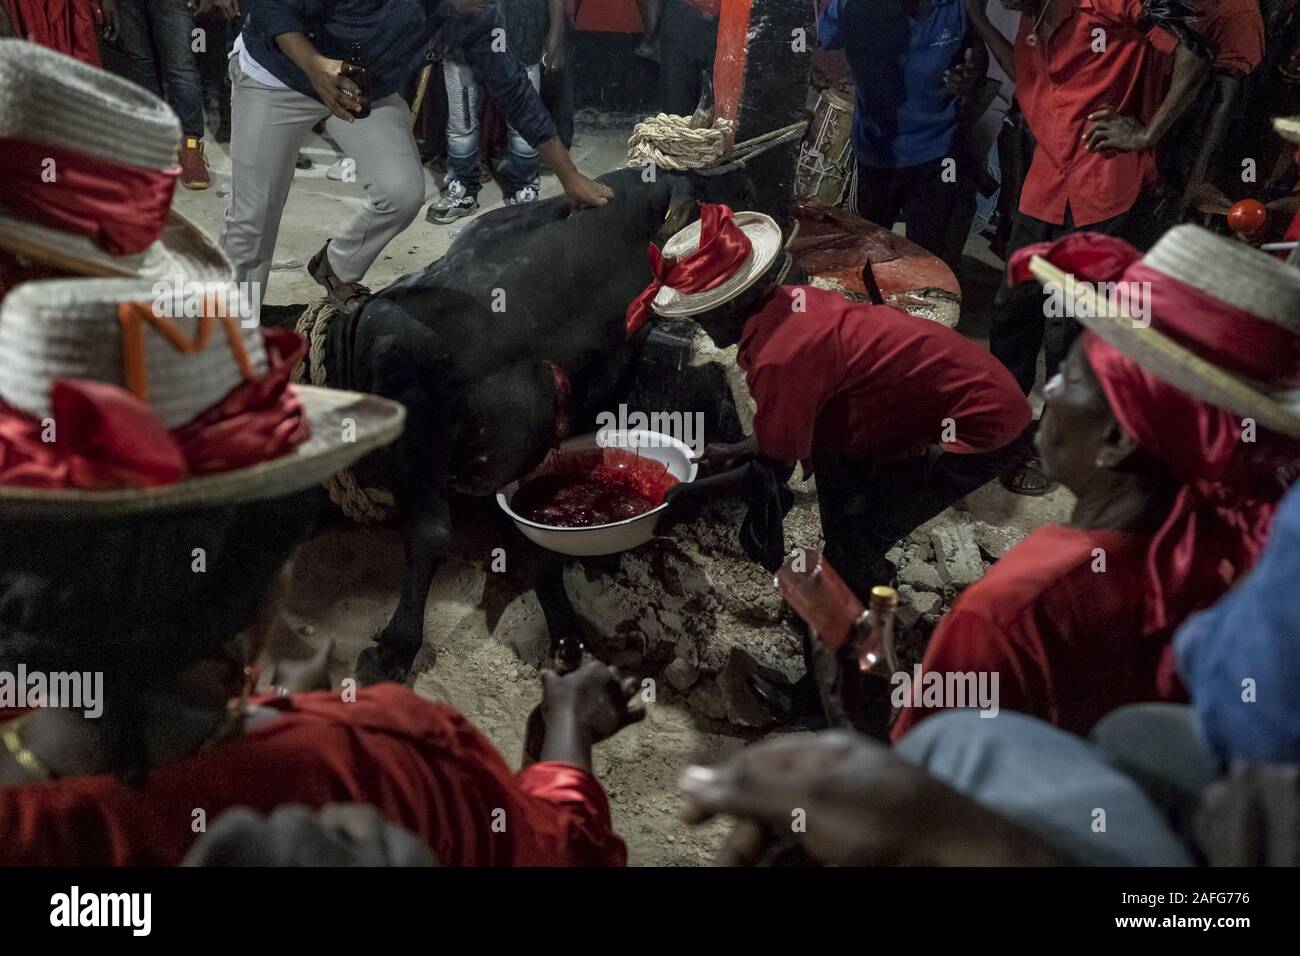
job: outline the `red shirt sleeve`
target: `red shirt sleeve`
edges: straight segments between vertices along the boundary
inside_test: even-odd
[[[822,410],[843,378],[843,362],[837,336],[831,340],[817,336],[793,353],[781,353],[778,361],[764,361],[749,370],[747,382],[757,409],[753,424],[755,437],[760,454],[771,459],[788,463],[806,462],[812,457],[816,422]]]
[[[626,846],[613,832],[608,801],[602,787],[591,772],[571,764],[556,762],[538,762],[520,771],[515,778],[522,792],[547,805],[552,819],[556,822],[571,864],[606,866],[622,866],[626,864]]]

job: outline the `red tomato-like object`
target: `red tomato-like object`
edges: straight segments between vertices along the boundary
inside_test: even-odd
[[[1268,217],[1267,211],[1264,205],[1257,200],[1247,199],[1238,202],[1230,208],[1227,217],[1230,228],[1239,235],[1250,236],[1257,234],[1266,226]]]

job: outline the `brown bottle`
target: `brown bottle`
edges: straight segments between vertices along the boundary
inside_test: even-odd
[[[358,119],[365,118],[370,114],[373,89],[373,79],[367,67],[359,44],[352,44],[341,69],[342,74],[353,81],[360,90],[357,100],[360,109],[353,114]]]
[[[874,670],[880,661],[884,660],[891,671],[895,669],[894,634],[894,620],[899,598],[897,591],[887,586],[877,586],[872,588],[866,613],[859,619],[858,628],[857,655],[860,672],[868,672]]]

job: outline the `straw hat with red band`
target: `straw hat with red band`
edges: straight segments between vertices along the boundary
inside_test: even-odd
[[[1092,233],[1079,233],[1054,243],[1033,245],[1014,253],[1009,269],[1012,284],[1034,278],[1075,292],[1072,314],[1081,324],[1139,364],[1189,394],[1283,435],[1300,439],[1300,271],[1237,241],[1227,239],[1194,225],[1180,225],[1167,232],[1145,256],[1122,241]],[[1117,282],[1123,287],[1149,289],[1150,326],[1111,306],[1097,295],[1096,283]]]
[[[1073,312],[1086,329],[1082,346],[1120,428],[1150,455],[1164,463],[1178,487],[1172,508],[1149,545],[1146,559],[1144,632],[1163,635],[1193,612],[1216,601],[1260,556],[1276,509],[1300,460],[1300,409],[1293,400],[1300,377],[1300,272],[1239,242],[1222,238],[1190,224],[1171,229],[1146,255],[1112,237],[1082,233],[1022,250],[1011,257],[1011,281],[1026,281],[1031,275],[1075,292]],[[1095,284],[1142,283],[1148,299],[1141,322],[1096,295]],[[1259,426],[1252,432],[1243,420],[1249,418]]]
[[[0,520],[95,517],[207,507],[287,495],[320,482],[401,434],[405,411],[399,404],[367,394],[289,384],[305,348],[296,333],[271,329],[242,329],[237,321],[210,309],[204,317],[166,318],[151,313],[151,287],[145,280],[85,280],[25,282],[0,303]]]
[[[0,154],[5,157],[4,175],[0,177],[0,249],[74,275],[171,279],[178,275],[196,283],[232,280],[233,268],[217,246],[192,222],[171,209],[181,131],[176,116],[162,100],[133,83],[52,50],[22,40],[0,39]]]
[[[702,204],[700,220],[679,231],[663,247],[662,254],[653,245],[648,248],[648,257],[655,279],[628,309],[629,334],[644,321],[650,311],[665,317],[697,315],[726,303],[750,287],[764,275],[782,253],[783,240],[780,228],[770,217],[758,212],[734,212],[726,205]]]

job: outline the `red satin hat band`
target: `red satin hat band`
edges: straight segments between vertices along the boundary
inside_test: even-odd
[[[1136,284],[1142,289],[1142,304],[1154,328],[1224,370],[1274,387],[1300,386],[1300,336],[1278,324],[1259,317],[1165,273],[1160,272],[1142,262],[1142,253],[1121,240],[1085,231],[1054,242],[1031,245],[1013,254],[1008,275],[1012,285],[1032,279],[1028,261],[1038,255],[1081,282]]]
[[[627,332],[633,335],[644,323],[652,311],[652,304],[661,289],[666,286],[680,293],[691,294],[709,291],[719,286],[735,274],[752,255],[752,243],[741,228],[735,224],[733,211],[727,206],[719,204],[702,204],[700,218],[700,243],[695,251],[678,259],[666,260],[657,246],[651,244],[647,250],[647,260],[654,278],[650,285],[631,303],[627,311]]]
[[[118,256],[133,255],[144,251],[161,236],[170,209],[179,165],[160,171],[124,164],[63,147],[0,136],[0,154],[6,158],[4,175],[0,177],[0,204],[9,214],[38,224],[88,238],[107,253]]]

